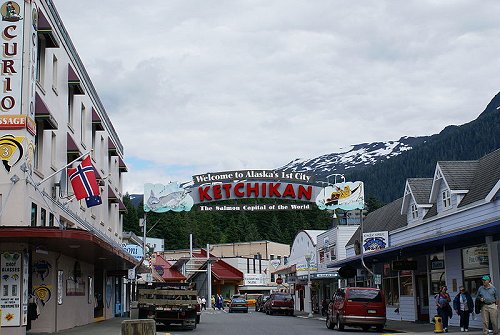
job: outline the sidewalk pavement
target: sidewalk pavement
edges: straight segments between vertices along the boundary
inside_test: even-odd
[[[416,334],[420,335],[427,334],[434,334],[434,324],[430,323],[422,322],[415,322],[403,321],[387,320],[385,329],[381,334]],[[470,328],[468,332],[462,334],[475,335],[482,335],[482,329],[474,328]],[[322,316],[318,314],[314,314],[312,319],[327,323],[326,322],[326,317]],[[461,333],[460,327],[449,326],[449,333]],[[295,316],[303,318],[308,318],[308,313],[305,312],[295,311]],[[370,333],[374,333],[374,331],[370,331]]]

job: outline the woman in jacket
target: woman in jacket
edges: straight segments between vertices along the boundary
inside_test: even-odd
[[[443,327],[445,332],[448,332],[448,321],[451,316],[451,308],[449,304],[451,301],[450,295],[447,292],[447,286],[442,286],[440,291],[438,295],[436,295],[436,301],[437,313],[442,319]]]
[[[460,323],[461,331],[469,332],[468,331],[470,315],[474,310],[474,304],[471,296],[462,285],[459,289],[459,293],[455,297],[453,301],[453,308],[460,318]]]

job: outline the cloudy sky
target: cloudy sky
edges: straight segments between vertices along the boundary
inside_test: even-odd
[[[125,148],[125,159],[130,171],[125,175],[124,192],[143,193],[143,183],[162,183],[191,180],[191,175],[208,172],[244,169],[272,169],[283,165],[296,158],[310,158],[358,143],[399,139],[403,136],[430,135],[451,124],[463,124],[476,118],[499,89],[500,75],[500,0],[341,1],[337,0],[162,0],[139,1],[107,0],[53,0]]]

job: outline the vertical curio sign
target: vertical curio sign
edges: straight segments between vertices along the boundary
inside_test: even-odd
[[[22,85],[24,26],[25,1],[21,0],[19,2],[13,1],[5,1],[1,2],[0,11],[1,17],[0,26],[2,41],[2,55],[0,73],[1,79],[0,114],[22,114],[21,102],[22,92]]]

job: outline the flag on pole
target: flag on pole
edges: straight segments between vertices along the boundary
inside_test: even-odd
[[[100,196],[99,187],[97,183],[95,171],[93,165],[92,165],[90,156],[88,156],[75,168],[68,168],[68,176],[70,180],[73,190],[77,200],[85,199],[88,208],[90,207],[102,204],[102,201]]]

